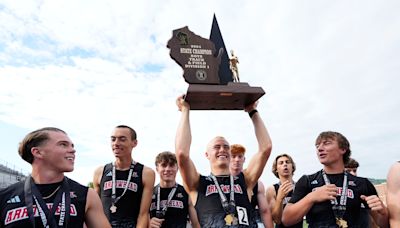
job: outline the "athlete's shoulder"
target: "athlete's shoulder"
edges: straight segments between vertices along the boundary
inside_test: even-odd
[[[13,184],[8,186],[8,187],[1,189],[0,190],[0,197],[2,197],[11,194],[15,194],[22,193],[24,188],[24,182],[26,181],[20,181],[18,182]]]

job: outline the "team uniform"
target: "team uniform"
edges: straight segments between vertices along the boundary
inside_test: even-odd
[[[226,213],[223,208],[219,194],[214,182],[210,176],[206,176],[200,175],[199,185],[197,189],[198,195],[195,206],[201,227],[213,228],[234,227],[240,228],[257,227],[257,225],[254,219],[252,206],[249,199],[243,173],[238,174],[240,175],[234,177],[234,198],[236,206],[235,209],[235,216],[238,220],[238,224],[229,226],[225,222]],[[230,176],[216,176],[221,189],[229,201],[230,198]]]
[[[346,220],[349,228],[360,227],[359,221],[360,213],[360,206],[363,202],[360,198],[361,194],[368,196],[373,195],[377,195],[376,189],[368,179],[347,174],[348,176],[348,187],[346,195],[347,195],[346,210],[342,218]],[[315,203],[309,211],[306,216],[309,227],[327,227],[325,228],[337,227],[331,202],[328,200],[320,203]],[[316,188],[325,185],[322,170],[310,175],[305,175],[300,178],[295,187],[295,190],[289,202],[290,203],[296,203]],[[337,187],[337,200],[339,203],[343,188],[344,173],[338,174],[326,174],[331,184],[335,184]]]
[[[127,227],[132,228],[136,227],[137,219],[139,214],[141,201],[143,190],[142,175],[144,166],[139,163],[135,163],[129,183],[126,182],[129,175],[129,170],[121,171],[117,169],[115,174],[116,180],[116,197],[121,196],[124,191],[126,185],[128,184],[127,190],[121,199],[115,205],[117,209],[115,213],[111,213],[112,199],[111,201],[112,191],[112,176],[113,164],[111,163],[105,165],[100,183],[100,196],[105,214],[113,227]]]
[[[0,215],[0,228],[19,228],[34,227],[30,220],[25,200],[25,193],[24,186],[25,180],[12,185],[7,188],[0,191],[0,206],[1,210]],[[70,212],[69,219],[63,222],[64,227],[83,227],[85,219],[85,211],[88,188],[72,180],[67,178],[68,186],[69,184]],[[60,191],[58,189],[62,182],[49,184],[35,184],[43,198],[46,205],[50,211],[53,206],[53,202],[57,194],[51,194]],[[35,224],[35,227],[44,227],[40,216],[41,214],[34,200],[32,205]],[[54,215],[49,216],[55,218],[56,223],[59,223],[60,219],[61,202],[55,211]],[[48,198],[44,196],[48,196],[53,195]]]
[[[167,206],[167,210],[163,216],[164,220],[161,227],[164,228],[186,228],[187,223],[188,219],[189,209],[189,198],[187,193],[184,189],[183,186],[178,184],[175,192]],[[156,217],[157,208],[157,204],[158,186],[156,186],[153,190],[152,200],[150,208],[150,218]],[[173,188],[160,188],[160,210],[166,206],[168,199],[168,197]]]
[[[251,203],[253,211],[253,215],[254,219],[257,224],[262,224],[262,221],[261,216],[259,211],[258,202],[257,193],[258,195],[258,182],[257,182],[253,189],[253,195],[252,195],[250,203]]]
[[[295,224],[291,226],[285,226],[281,223],[282,224],[277,224],[276,223],[275,228],[301,228],[303,227],[303,223],[302,221],[300,222]],[[282,204],[284,209],[284,207],[285,207],[291,198],[292,194],[293,194],[293,190],[289,192],[283,200]],[[275,190],[276,196],[278,195],[278,191],[280,186],[280,183],[277,183],[273,185]]]

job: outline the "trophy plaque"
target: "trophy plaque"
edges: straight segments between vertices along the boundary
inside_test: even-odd
[[[229,58],[219,28],[215,15],[214,15],[210,39],[206,39],[195,34],[186,26],[173,31],[172,37],[168,42],[167,46],[170,50],[170,56],[176,63],[182,67],[184,80],[189,84],[185,99],[190,105],[190,110],[243,110],[244,107],[256,101],[265,94],[264,90],[260,87],[252,87],[247,83],[239,82],[239,74],[237,65],[238,59],[231,50],[231,58]]]

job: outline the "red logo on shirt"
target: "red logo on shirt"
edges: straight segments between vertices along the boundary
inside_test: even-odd
[[[218,192],[217,188],[215,184],[210,184],[212,185],[208,185],[207,187],[205,196],[212,195],[210,194],[218,193]],[[220,185],[220,187],[223,193],[230,193],[230,185]],[[240,185],[239,184],[235,184],[234,187],[234,192],[236,193],[243,194],[243,191]]]
[[[26,205],[25,207],[21,207],[10,210],[6,213],[5,225],[18,221],[29,218]],[[77,213],[76,208],[74,204],[70,204],[70,215],[73,216],[77,216]],[[37,209],[36,205],[33,205],[33,209],[34,217],[39,217],[39,212]],[[60,215],[61,208],[60,204],[55,211],[55,215]],[[53,203],[48,203],[46,204],[49,210],[53,207]]]

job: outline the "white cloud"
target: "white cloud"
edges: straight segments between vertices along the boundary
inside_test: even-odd
[[[133,153],[134,158],[153,168],[154,155],[165,150],[173,150],[175,133],[180,114],[174,104],[176,96],[185,92],[187,87],[180,68],[170,57],[166,44],[174,29],[186,26],[200,36],[208,38],[211,28],[212,16],[215,11],[228,50],[234,49],[240,60],[239,68],[242,80],[253,86],[262,86],[267,92],[261,100],[259,109],[270,131],[274,146],[273,152],[264,172],[263,180],[269,184],[276,180],[270,171],[273,157],[284,152],[292,154],[298,164],[297,176],[315,171],[321,167],[317,161],[314,150],[314,140],[320,131],[336,130],[345,134],[351,141],[355,157],[361,164],[361,176],[385,177],[388,165],[397,158],[399,128],[399,102],[397,94],[400,31],[398,11],[400,4],[396,1],[349,1],[287,2],[257,1],[248,2],[232,1],[196,1],[191,3],[181,0],[159,1],[33,1],[22,4],[15,1],[4,1],[0,5],[0,20],[4,22],[0,26],[0,121],[29,130],[45,126],[54,125],[66,130],[78,147],[78,159],[73,177],[84,183],[90,181],[93,168],[112,159],[108,136],[115,125],[126,124],[138,130],[139,144]],[[245,113],[234,111],[192,111],[193,147],[192,155],[202,173],[209,173],[208,162],[204,157],[204,148],[209,139],[216,135],[224,135],[233,143],[241,143],[248,147],[248,157],[257,149],[251,125]],[[377,157],[377,151],[386,155]],[[19,159],[16,154],[12,159]]]

